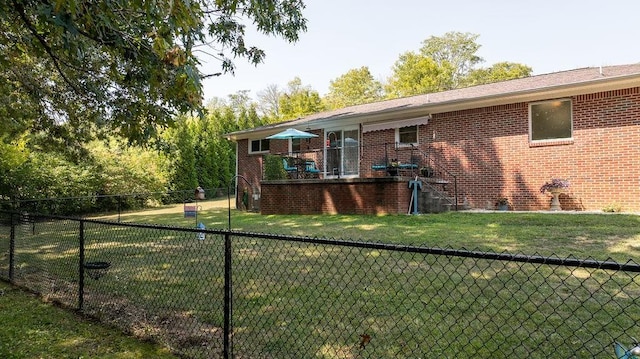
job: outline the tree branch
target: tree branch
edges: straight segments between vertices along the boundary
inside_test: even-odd
[[[39,34],[38,33],[33,25],[26,15],[25,10],[21,3],[19,3],[15,0],[13,0],[13,4],[19,15],[21,19],[24,23],[33,36],[37,39],[42,46],[45,51],[49,56],[53,62],[55,68],[60,75],[64,82],[74,89],[73,90],[79,94],[82,93],[78,87],[73,83],[67,77],[62,70],[60,66],[58,57],[53,53],[53,51],[44,38],[44,37]]]

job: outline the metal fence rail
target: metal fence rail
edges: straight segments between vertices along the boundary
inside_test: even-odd
[[[82,216],[89,214],[110,213],[119,214],[124,211],[137,210],[156,207],[162,204],[190,202],[194,202],[194,189],[161,192],[151,192],[110,195],[100,195],[96,194],[73,197],[60,197],[33,199],[26,199],[8,200],[0,199],[0,210],[57,215]],[[209,188],[203,189],[206,193],[208,198],[225,198],[229,194],[235,197],[235,187]]]
[[[613,340],[630,341],[640,318],[640,268],[637,264],[469,251],[326,239],[259,234],[222,230],[202,230],[31,215],[27,217],[0,212],[0,277],[40,293],[44,297],[82,311],[141,336],[161,341],[186,358],[417,358],[475,357],[580,358],[613,357]]]

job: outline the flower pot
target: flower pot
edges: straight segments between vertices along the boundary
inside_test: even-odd
[[[430,167],[422,167],[420,171],[422,177],[426,177],[428,178],[433,177],[434,173],[434,170]]]
[[[559,195],[563,192],[564,192],[564,189],[560,188],[554,188],[549,191],[552,195],[552,197],[550,209],[552,211],[557,211],[562,210],[559,199]]]
[[[509,207],[508,204],[501,204],[497,206],[497,209],[500,211],[508,211]]]

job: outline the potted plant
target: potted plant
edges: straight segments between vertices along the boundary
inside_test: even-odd
[[[397,176],[398,174],[398,170],[400,163],[397,159],[391,159],[387,169],[388,174],[392,176]]]
[[[541,186],[540,191],[543,194],[547,192],[553,196],[552,198],[550,210],[561,210],[559,199],[559,194],[563,192],[570,187],[570,182],[566,179],[554,178],[549,182],[545,182],[545,184]]]
[[[433,168],[429,166],[425,166],[420,169],[421,176],[423,177],[427,177],[429,178],[434,176],[434,172]]]
[[[509,207],[509,199],[505,197],[501,197],[497,199],[495,205],[499,211],[507,211]]]

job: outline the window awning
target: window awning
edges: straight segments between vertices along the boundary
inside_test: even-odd
[[[402,120],[394,120],[390,121],[367,124],[363,124],[363,133],[388,129],[392,129],[405,127],[412,126],[422,125],[426,125],[431,117],[430,114],[426,116]]]

